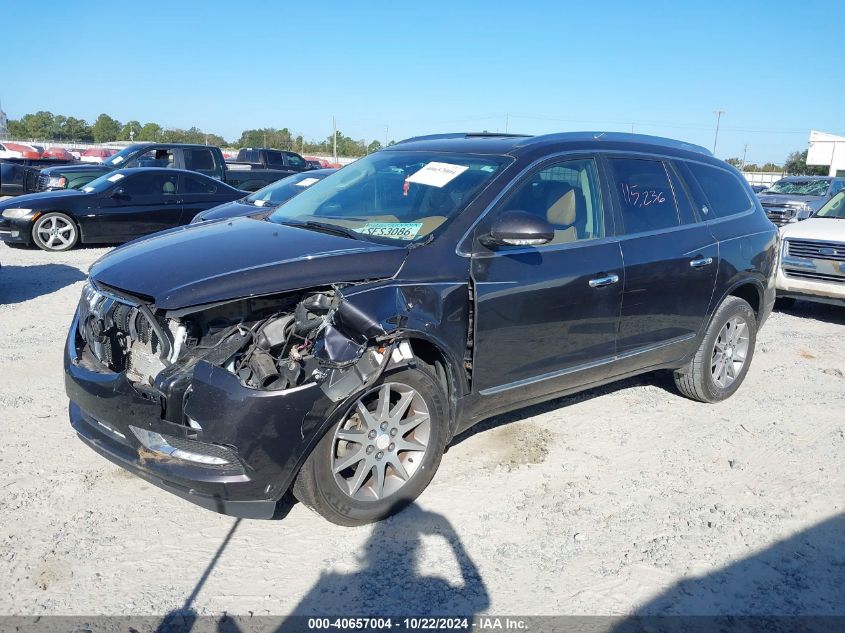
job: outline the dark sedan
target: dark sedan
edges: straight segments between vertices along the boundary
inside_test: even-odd
[[[186,224],[199,212],[242,197],[246,193],[217,180],[195,172],[165,168],[135,168],[110,172],[91,182],[80,190],[61,190],[25,195],[0,203],[0,241],[35,245],[46,251],[64,251],[72,248],[78,243],[120,243],[162,230]]]
[[[336,169],[318,169],[293,175],[271,184],[244,198],[224,204],[200,213],[193,218],[192,224],[204,221],[243,216],[250,216],[270,212],[283,203],[306,190],[310,186],[338,170]]]

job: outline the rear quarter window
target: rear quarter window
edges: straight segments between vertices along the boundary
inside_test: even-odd
[[[679,216],[668,174],[662,161],[658,160],[634,158],[611,158],[609,162],[614,176],[625,234],[632,234],[666,229],[681,225]]]
[[[709,218],[721,218],[745,212],[752,208],[753,204],[746,191],[745,187],[736,175],[726,170],[697,163],[686,162],[686,166],[703,191],[709,201]]]

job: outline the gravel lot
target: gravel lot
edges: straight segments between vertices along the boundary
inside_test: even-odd
[[[708,613],[845,615],[845,308],[799,303],[791,311],[774,313],[759,336],[757,353],[745,384],[731,400],[718,405],[697,404],[678,396],[666,375],[650,375],[492,419],[460,437],[447,453],[433,483],[413,507],[380,525],[351,529],[332,526],[297,503],[281,521],[238,521],[196,507],[123,472],[81,444],[67,423],[61,359],[63,343],[87,268],[108,249],[85,248],[58,255],[0,246],[0,553],[0,614],[163,614],[183,607],[204,614],[387,614],[396,613],[549,614]]]

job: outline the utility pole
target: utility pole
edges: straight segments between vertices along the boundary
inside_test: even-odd
[[[505,118],[505,134],[509,133],[508,132],[509,124],[509,113],[506,113]]]
[[[265,148],[267,147],[266,134],[266,130],[263,134],[263,147]]]
[[[634,122],[632,122],[631,125],[631,133],[634,134]]]
[[[724,110],[718,110],[714,112],[717,115],[717,119],[714,139],[713,152],[714,156],[716,154],[716,150],[718,138],[720,119],[725,112]]]
[[[384,146],[387,147],[389,140],[388,142],[388,137],[389,125],[386,125],[385,128],[385,141]]]
[[[333,155],[334,163],[337,164],[337,132],[336,119],[333,115]]]
[[[746,160],[748,145],[747,142],[744,146],[743,156],[740,171],[743,171],[746,163]]]

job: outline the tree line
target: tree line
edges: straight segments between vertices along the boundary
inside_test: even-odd
[[[117,141],[141,141],[208,144],[224,147],[269,147],[306,153],[317,153],[332,154],[334,150],[335,136],[331,135],[322,141],[305,140],[302,135],[295,135],[287,128],[264,128],[244,130],[238,139],[228,143],[222,136],[204,131],[197,127],[185,129],[164,127],[154,122],[142,123],[134,120],[123,123],[104,113],[99,115],[95,121],[89,124],[86,120],[45,111],[39,111],[8,122],[8,131],[11,138],[38,141],[87,142],[102,143]],[[356,140],[338,131],[336,136],[337,152],[338,156],[359,156],[377,151],[383,147],[377,139],[368,143],[365,139]]]
[[[807,160],[808,150],[797,150],[789,153],[783,165],[779,165],[769,162],[759,166],[754,163],[745,163],[739,158],[727,158],[726,162],[745,172],[778,172],[785,173],[789,175],[819,175],[823,176],[828,174],[828,168],[825,166],[811,166],[806,163]]]

